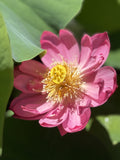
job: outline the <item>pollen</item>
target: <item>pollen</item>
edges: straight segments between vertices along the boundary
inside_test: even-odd
[[[43,80],[42,81],[43,85],[43,89],[42,91],[43,93],[47,93],[47,97],[48,101],[51,101],[55,103],[65,103],[69,102],[70,103],[74,103],[78,98],[80,99],[84,90],[84,82],[83,82],[81,74],[77,66],[73,64],[69,64],[64,61],[61,63],[55,64],[52,69],[48,71],[45,75]]]
[[[64,80],[66,76],[66,69],[63,65],[59,65],[59,64],[55,66],[51,69],[50,74],[51,77],[53,82],[57,84],[59,84],[64,81]]]

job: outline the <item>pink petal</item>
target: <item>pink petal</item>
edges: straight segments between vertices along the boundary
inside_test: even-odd
[[[39,106],[35,104],[36,105],[31,104],[33,105],[30,104],[23,106],[22,107],[23,110],[28,112],[40,114],[43,114],[55,108],[56,106],[56,105],[49,102],[46,102],[46,101],[45,97],[43,97],[39,105]]]
[[[86,83],[84,88],[85,90],[85,95],[86,95],[92,98],[97,99],[99,98],[99,94],[100,88],[98,84],[90,83]]]
[[[40,43],[45,40],[45,41],[49,41],[50,42],[55,46],[56,46],[60,45],[60,41],[58,37],[53,33],[49,31],[44,31],[41,36],[40,41]]]
[[[63,129],[62,124],[58,126],[59,131],[62,137],[63,136],[68,133]]]
[[[98,49],[98,48],[107,44],[108,53],[107,54],[109,53],[110,45],[109,37],[108,36],[107,32],[103,32],[105,33],[99,33],[92,36],[91,38],[93,46],[93,49]],[[104,54],[106,55],[104,55],[107,59],[108,54],[107,56],[105,51]]]
[[[83,68],[84,66],[88,61],[91,55],[92,49],[92,43],[91,39],[89,35],[85,34],[82,39],[81,42],[81,46],[80,59],[80,63],[79,64],[80,68]]]
[[[95,71],[103,65],[107,58],[109,53],[110,47],[110,42],[108,36],[106,32],[102,33],[96,34],[91,37],[92,46],[91,47],[92,49],[91,56],[88,56],[88,58],[90,59],[86,60],[86,65],[84,62],[84,68],[82,68],[82,73],[92,72]],[[88,43],[88,48],[90,48],[90,43]],[[82,51],[82,54],[86,54],[85,52],[83,53]],[[80,63],[82,63],[81,61]]]
[[[14,87],[23,92],[24,93],[36,93],[41,92],[43,86],[41,82],[41,79],[36,79],[38,78],[35,79],[34,77],[27,75],[21,74],[17,76],[14,80]]]
[[[60,62],[64,59],[65,61],[75,63],[79,61],[79,48],[77,42],[71,32],[70,32],[66,30],[60,30],[60,38],[59,38],[54,34],[50,32],[46,31],[42,34],[40,42],[41,44],[41,48],[42,48],[48,51],[47,52],[46,54],[42,59],[42,61],[49,67],[55,61]],[[62,56],[62,60],[61,58]]]
[[[42,57],[42,61],[47,67],[52,68],[51,63],[52,65],[55,61],[56,62],[58,63],[62,61],[60,54],[60,52],[56,47],[55,45],[50,42],[46,40],[41,40],[41,48],[46,50],[46,54]]]
[[[56,104],[54,104],[51,102],[46,102],[42,104],[37,108],[37,111],[41,114],[43,114],[53,109],[54,108],[56,108]]]
[[[19,65],[19,70],[24,73],[27,74],[28,74],[35,77],[42,77],[45,73],[47,70],[46,66],[39,62],[34,60],[28,60],[30,61],[26,61],[22,62],[20,66]]]
[[[74,36],[71,32],[67,30],[61,29],[59,33],[60,39],[62,43],[65,47],[65,51],[66,49],[65,54],[63,50],[62,54],[64,58],[65,56],[65,58],[68,63],[72,63],[73,62],[78,64],[80,55],[79,47],[77,42]]]
[[[114,93],[114,91],[116,88],[117,84],[116,83],[116,79],[117,77],[116,72],[112,67],[108,66],[103,66],[105,67],[100,68],[97,73],[95,78],[95,82],[100,82],[98,81],[102,79],[103,81],[104,79],[104,86],[103,91],[105,92],[108,88],[112,90]]]
[[[112,94],[113,94],[117,87],[116,72],[112,67],[106,66],[101,68],[100,68],[96,74],[94,82],[98,84],[99,84],[100,88],[101,88],[100,90],[100,94],[98,99],[97,100],[93,99],[91,103],[91,106],[94,107],[104,104]]]
[[[19,70],[19,65],[18,65],[14,67],[14,78],[15,78],[19,75],[23,73]]]
[[[81,108],[77,107],[79,108],[73,110],[69,110],[68,116],[66,120],[64,121],[62,125],[65,131],[70,133],[79,131],[83,129],[84,129],[88,122],[91,114],[90,108]]]
[[[59,38],[53,33],[48,31],[44,31],[42,35],[41,36],[40,42],[41,46],[41,48],[45,49],[47,52],[42,58],[43,63],[50,68],[51,68],[51,64],[55,62],[59,62],[58,63],[62,61],[61,56],[62,56],[62,52],[64,52],[63,49],[64,51],[64,47],[61,42]]]
[[[102,33],[96,34],[91,37],[93,49],[92,56],[96,56],[100,54],[104,57],[104,59],[101,65],[103,65],[107,58],[109,53],[110,47],[110,43],[109,38],[107,32]]]
[[[46,127],[54,127],[59,125],[65,121],[67,117],[68,113],[68,112],[67,108],[61,105],[58,106],[54,109],[43,116],[42,117],[39,122],[41,126]]]
[[[103,62],[104,58],[102,54],[99,54],[95,56],[91,56],[89,60],[88,59],[88,63],[84,66],[85,67],[81,69],[81,74],[87,75],[88,74],[94,72],[99,69]]]
[[[46,96],[45,95],[31,94],[24,94],[24,93],[20,95],[13,100],[10,106],[10,111],[11,109],[14,113],[14,117],[16,118],[28,120],[33,120],[40,119],[41,115],[39,113],[36,109],[38,107],[43,103],[45,103],[46,99],[45,98]]]
[[[80,99],[76,99],[75,104],[77,105],[75,106],[85,107],[89,107],[91,103],[91,99],[86,95],[84,93]]]

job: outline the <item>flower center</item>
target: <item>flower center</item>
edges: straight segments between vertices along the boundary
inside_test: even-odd
[[[43,89],[42,91],[43,93],[47,93],[47,97],[48,101],[51,101],[55,103],[74,103],[76,99],[81,98],[82,96],[82,92],[84,92],[84,83],[82,79],[81,74],[78,68],[73,64],[68,64],[64,61],[61,63],[56,64],[53,68],[44,75],[44,79],[42,81],[43,85]]]
[[[64,66],[59,64],[55,66],[51,69],[50,74],[51,77],[53,82],[57,84],[59,84],[64,81],[64,80],[66,76],[66,70]]]

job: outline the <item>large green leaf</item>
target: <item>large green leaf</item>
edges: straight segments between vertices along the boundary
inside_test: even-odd
[[[51,28],[41,19],[33,12],[31,8],[30,8],[26,5],[18,0],[10,0],[12,1],[4,0],[0,0],[0,10],[2,11],[7,27],[10,38],[10,40],[12,48],[12,52],[14,60],[18,61],[18,62],[32,58],[37,55],[41,52],[39,41],[41,32],[45,29],[50,30]]]
[[[3,132],[4,120],[6,108],[10,94],[12,89],[13,81],[13,64],[11,52],[9,40],[5,25],[2,17],[0,13],[0,156],[2,153],[2,138]]]
[[[96,118],[98,119],[92,119],[92,126],[90,128],[88,133],[89,133],[94,136],[98,139],[99,139],[102,144],[102,146],[104,146],[105,147],[107,152],[108,152],[110,157],[107,159],[112,160],[119,160],[120,158],[120,143],[116,143],[120,141],[116,141],[115,139],[117,139],[118,138],[119,140],[119,132],[120,134],[119,128],[119,124],[118,126],[119,121],[119,117],[118,119],[116,115],[117,124],[114,118],[112,118],[116,116],[115,115],[111,115],[111,116],[100,116]],[[112,128],[116,129],[113,132]],[[113,139],[110,137],[114,137]],[[115,141],[113,141],[114,138]],[[105,156],[104,159],[106,159]],[[89,126],[91,125],[90,123]],[[110,117],[110,119],[108,118]],[[100,150],[99,152],[101,152]]]
[[[97,119],[99,122],[100,123],[104,126],[108,133],[113,144],[115,144],[119,142],[120,142],[120,128],[119,130],[120,124],[120,115],[110,115],[108,116],[98,116]]]
[[[49,0],[45,1],[41,0],[37,0],[31,1],[32,0],[27,1],[17,0],[9,0],[11,1],[5,0],[0,0],[0,9],[3,14],[7,27],[10,38],[10,40],[12,48],[12,54],[15,61],[19,62],[30,59],[36,56],[42,52],[43,51],[40,47],[40,46],[39,42],[41,33],[45,30],[53,31],[54,32],[58,31],[58,29],[63,28],[67,25],[67,23],[79,12],[83,0],[73,0],[75,1],[69,0],[60,1],[56,0]]]
[[[51,0],[44,0],[46,1],[40,0],[20,0],[22,1],[30,6],[39,16],[40,17],[48,24],[52,27],[55,28],[60,29],[65,27],[71,20],[71,19],[75,17],[75,16],[80,10],[81,9],[83,0]]]

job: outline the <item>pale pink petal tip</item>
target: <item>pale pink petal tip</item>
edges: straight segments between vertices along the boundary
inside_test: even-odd
[[[44,96],[37,94],[25,94],[23,93],[21,94],[13,100],[10,106],[10,111],[11,109],[14,113],[14,117],[16,118],[28,120],[37,120],[41,118],[41,115],[37,110],[38,107],[45,102],[45,96],[43,95]]]
[[[84,74],[87,73],[98,70],[105,62],[109,54],[110,48],[110,43],[107,32],[103,32],[105,33],[99,33],[92,36],[90,37],[89,35],[85,34],[81,41],[81,44],[80,67],[82,70],[82,71]]]
[[[63,59],[67,62],[73,62],[77,64],[78,64],[80,55],[79,47],[77,42],[75,38],[72,33],[67,30],[61,29],[59,33],[59,37],[52,33],[47,31],[43,32],[43,33],[40,40],[41,48],[47,50],[47,52],[43,58],[42,59],[43,63],[50,68],[50,64],[54,62],[53,61],[59,62],[63,61]]]

